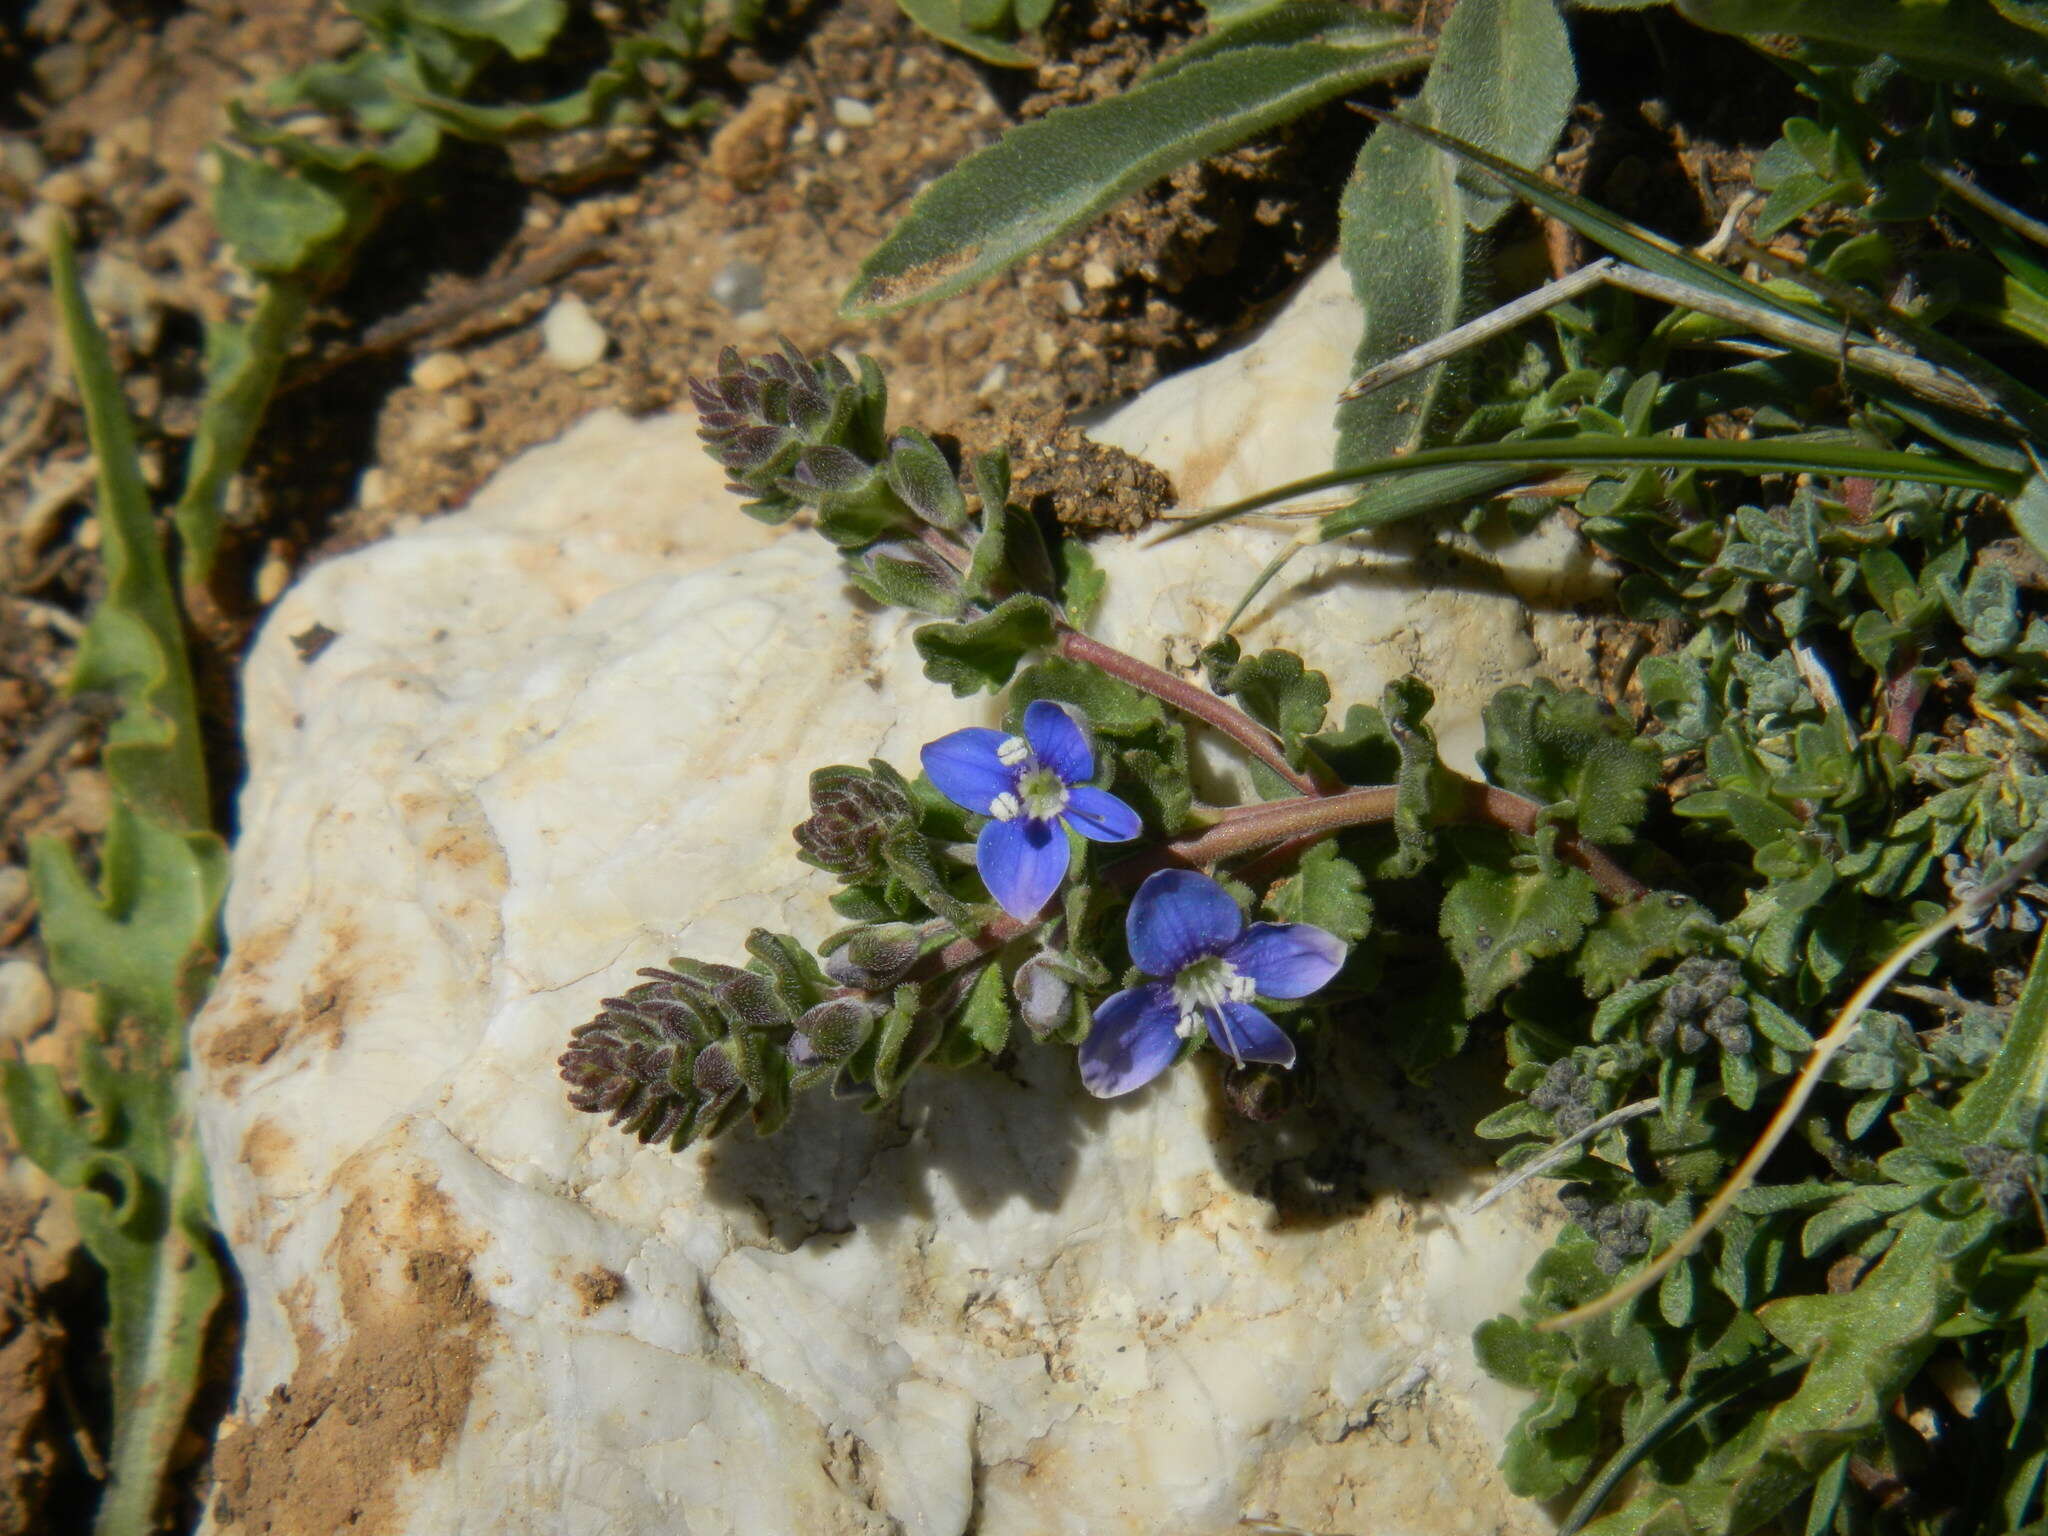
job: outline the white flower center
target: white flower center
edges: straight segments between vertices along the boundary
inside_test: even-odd
[[[996,752],[998,762],[1008,767],[1017,767],[1026,762],[1031,755],[1029,746],[1023,738],[1011,735],[998,745]]]
[[[1241,974],[1221,956],[1213,955],[1197,959],[1181,969],[1170,983],[1170,990],[1179,1014],[1176,1033],[1182,1040],[1191,1037],[1197,1025],[1226,1002],[1249,1002],[1256,996],[1256,987],[1252,979]]]
[[[1069,803],[1069,789],[1053,768],[1038,766],[1019,775],[1016,792],[1025,814],[1035,820],[1049,820],[1061,814]]]

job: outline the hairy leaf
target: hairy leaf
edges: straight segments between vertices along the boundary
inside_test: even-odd
[[[1306,42],[1233,50],[1094,103],[1066,108],[1018,126],[919,193],[904,218],[863,265],[841,307],[851,317],[876,315],[957,293],[1093,218],[1113,203],[1181,165],[1219,151],[1361,86],[1417,68],[1427,59],[1428,45],[1393,33],[1369,19],[1359,19]]]

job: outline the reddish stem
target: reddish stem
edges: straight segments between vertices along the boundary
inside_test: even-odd
[[[1289,763],[1278,739],[1255,721],[1213,693],[1110,647],[1064,624],[1060,624],[1053,648],[1064,657],[1088,663],[1158,698],[1177,709],[1208,724],[1237,741],[1303,796],[1316,797],[1320,794],[1314,782]]]

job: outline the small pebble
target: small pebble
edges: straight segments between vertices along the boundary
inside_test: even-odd
[[[15,958],[0,963],[0,1041],[22,1042],[48,1022],[55,1012],[55,993],[48,978],[39,965],[27,959]]]
[[[461,356],[450,352],[440,351],[427,354],[418,360],[411,369],[410,377],[414,384],[430,392],[443,392],[467,380],[471,372],[469,365]]]
[[[843,129],[834,126],[824,137],[823,146],[827,154],[834,157],[843,156],[848,146],[848,137]]]
[[[730,313],[741,314],[762,308],[765,297],[765,270],[759,263],[744,259],[736,259],[724,265],[712,278],[709,288],[711,297]]]
[[[97,550],[101,543],[101,529],[97,516],[90,516],[81,520],[73,535],[73,541],[79,547],[89,552]]]
[[[63,208],[75,209],[83,205],[90,196],[89,184],[81,173],[72,169],[63,169],[49,175],[38,185],[37,192],[42,199]]]
[[[74,768],[66,776],[64,792],[57,814],[65,825],[88,837],[99,836],[106,831],[111,821],[113,803],[110,783],[102,770],[89,768]]]
[[[987,398],[999,393],[1007,386],[1009,379],[1009,370],[1007,364],[998,363],[987,372],[975,388],[976,397]]]
[[[26,868],[19,865],[0,865],[0,920],[16,917],[26,906],[31,896],[30,876]]]
[[[577,371],[595,364],[603,358],[609,346],[608,338],[579,296],[568,294],[558,300],[548,311],[542,323],[543,344],[549,361],[568,371]]]
[[[831,102],[834,120],[843,128],[860,129],[871,127],[876,123],[876,113],[872,106],[853,97],[839,96]]]
[[[254,595],[259,604],[267,607],[279,598],[289,584],[292,573],[291,562],[283,550],[274,544],[258,568],[255,580]]]
[[[1084,264],[1081,275],[1084,286],[1094,290],[1105,290],[1114,286],[1117,281],[1115,270],[1100,260],[1091,260]]]
[[[24,187],[32,187],[39,183],[48,172],[47,163],[40,149],[32,140],[25,137],[10,136],[0,140],[0,169]]]
[[[480,418],[480,410],[475,400],[467,395],[449,396],[443,403],[443,412],[450,424],[459,430],[470,430],[476,426]]]
[[[390,480],[388,474],[380,468],[373,467],[364,471],[358,482],[357,499],[361,507],[366,510],[377,510],[387,505],[390,497]]]
[[[1054,286],[1054,294],[1062,310],[1070,316],[1078,316],[1083,310],[1083,300],[1080,292],[1070,280],[1062,280]]]

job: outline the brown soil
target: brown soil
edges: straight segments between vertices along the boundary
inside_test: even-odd
[[[1192,361],[1256,320],[1334,241],[1336,192],[1366,124],[1334,107],[1131,199],[1095,225],[963,297],[872,322],[841,320],[838,295],[920,186],[1018,120],[1119,89],[1162,47],[1200,25],[1196,0],[1068,0],[1045,67],[992,71],[928,41],[886,0],[819,0],[777,40],[727,52],[708,80],[727,108],[711,133],[593,132],[512,149],[455,145],[365,250],[352,277],[324,303],[234,491],[219,574],[191,610],[224,822],[240,765],[233,726],[236,658],[268,604],[307,565],[463,503],[507,460],[596,409],[671,410],[726,344],[870,351],[891,375],[893,415],[977,448],[1013,441],[1024,492],[1072,523],[1129,527],[1151,518],[1171,494],[1158,473],[1093,445],[1063,422]],[[90,859],[111,807],[99,756],[105,714],[61,694],[100,583],[84,426],[54,335],[39,223],[67,216],[143,441],[145,476],[165,499],[175,494],[199,402],[201,322],[234,313],[241,280],[208,219],[204,150],[223,128],[225,102],[352,45],[360,29],[332,0],[34,0],[17,33],[0,29],[0,64],[24,83],[0,108],[0,311],[0,959],[44,964],[23,868],[29,838],[49,837]],[[467,1399],[460,1360],[481,1327],[456,1244],[446,1266],[385,1285],[390,1314],[365,1309],[353,1341],[303,1340],[309,1365],[255,1432],[222,1440],[213,1475],[259,1530],[374,1528],[382,1495],[347,1469],[432,1455]],[[84,1486],[96,1421],[91,1309],[65,1288],[75,1267],[51,1190],[0,1140],[0,1195],[26,1180],[41,1257],[30,1267],[0,1240],[0,1536],[58,1519]],[[1617,176],[1668,192],[1678,163],[1710,231],[1728,169],[1712,144],[1631,116],[1609,103],[1587,113],[1567,151],[1595,160],[1593,192],[1619,195]],[[363,1441],[375,1416],[333,1398],[337,1352],[388,1351],[393,1369],[431,1345],[440,1416]],[[21,1034],[27,1059],[66,1062],[90,1021],[89,999],[63,991]],[[549,359],[541,317],[580,300],[609,340],[602,360],[572,371]],[[577,1282],[591,1308],[614,1300],[616,1278],[597,1271]],[[313,1478],[279,1515],[287,1457]],[[596,25],[617,24],[623,5],[596,4]],[[1433,27],[1449,4],[1420,6]],[[17,1210],[0,1202],[0,1239]]]

